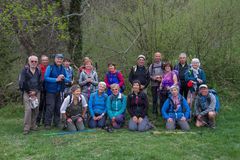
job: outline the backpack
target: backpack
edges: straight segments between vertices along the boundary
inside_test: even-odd
[[[214,89],[209,89],[209,93],[211,93],[215,96],[216,100],[215,112],[216,111],[218,113],[220,109],[220,102],[219,97],[216,90]]]
[[[152,63],[150,67],[151,73],[155,74],[153,73],[155,73],[155,68],[162,68],[163,67],[163,63],[161,63],[161,66],[154,67],[154,63]]]
[[[118,77],[120,73],[120,71],[115,71],[117,72],[113,75],[116,75],[116,77],[118,81],[119,84],[119,80]],[[122,93],[123,91],[124,93],[125,88],[126,88],[124,83],[120,88]],[[111,79],[110,74],[108,71],[106,74],[108,80]],[[111,84],[113,84],[112,82]]]

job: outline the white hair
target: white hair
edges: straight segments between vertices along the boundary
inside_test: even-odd
[[[38,62],[38,57],[34,55],[30,55],[32,56],[29,56],[28,61],[29,63],[32,59],[36,59]]]
[[[197,58],[193,58],[191,62],[191,64],[196,63],[199,65],[200,68],[200,60]]]
[[[180,57],[187,57],[187,54],[183,52],[184,53],[180,53],[179,56]]]
[[[101,84],[105,89],[106,87],[106,83],[102,81],[100,83],[99,81],[98,88]]]
[[[120,89],[119,88],[119,84],[115,83],[110,85],[111,89],[116,88]]]

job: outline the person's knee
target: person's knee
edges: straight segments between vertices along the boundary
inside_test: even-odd
[[[209,118],[211,119],[215,118],[216,114],[215,112],[209,112],[208,115]]]

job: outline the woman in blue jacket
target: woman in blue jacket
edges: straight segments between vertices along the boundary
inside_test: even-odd
[[[110,119],[111,125],[112,123],[113,128],[117,128],[116,129],[120,128],[124,125],[125,119],[126,101],[126,96],[121,93],[120,92],[120,88],[118,84],[112,84],[111,86],[112,94],[108,97],[107,102],[107,112]]]
[[[198,58],[193,58],[191,62],[191,66],[189,70],[185,73],[185,79],[187,83],[189,90],[187,98],[188,103],[192,109],[193,100],[194,100],[196,96],[198,91],[198,87],[202,84],[206,84],[206,76],[204,70],[200,68],[200,62]]]
[[[179,87],[175,85],[170,88],[170,90],[171,94],[167,100],[165,102],[162,109],[162,113],[163,117],[166,121],[166,126],[167,130],[174,130],[176,127],[176,125],[179,125],[181,129],[186,131],[191,129],[190,128],[189,125],[187,121],[190,117],[190,108],[185,98],[179,94]]]
[[[105,126],[106,120],[107,105],[106,107],[107,100],[107,96],[108,97],[106,93],[105,94],[106,84],[105,82],[99,82],[98,86],[98,90],[90,95],[89,104],[89,110],[90,114],[89,127],[91,128],[95,128],[97,127],[102,128]]]

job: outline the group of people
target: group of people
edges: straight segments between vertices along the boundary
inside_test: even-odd
[[[104,128],[107,126],[117,129],[123,127],[126,123],[126,114],[129,113],[128,129],[132,131],[147,131],[155,126],[148,120],[148,109],[149,105],[147,93],[147,88],[151,81],[152,103],[152,114],[158,116],[160,113],[166,121],[166,128],[169,130],[174,130],[178,124],[182,130],[189,130],[189,119],[196,119],[196,127],[204,126],[215,127],[216,107],[216,99],[214,95],[208,91],[205,73],[200,66],[200,61],[196,58],[192,59],[191,64],[187,65],[187,56],[184,52],[179,55],[179,63],[173,67],[171,63],[162,61],[162,55],[159,51],[154,54],[154,62],[148,67],[145,66],[145,55],[138,55],[136,64],[131,69],[128,78],[132,88],[128,96],[124,96],[125,86],[125,81],[122,73],[116,69],[116,64],[112,63],[108,63],[108,69],[103,81],[99,81],[97,72],[90,58],[84,57],[83,64],[78,70],[77,82],[74,78],[74,72],[69,59],[65,58],[63,54],[57,54],[55,55],[53,64],[49,64],[49,59],[46,55],[42,55],[40,64],[38,64],[38,57],[34,55],[28,57],[28,62],[21,72],[19,79],[19,87],[23,94],[23,98],[25,107],[24,126],[24,134],[29,134],[31,130],[37,130],[39,125],[43,124],[46,129],[51,129],[52,126],[59,127],[64,127],[70,131],[79,131],[84,130],[87,126],[90,128]]]

